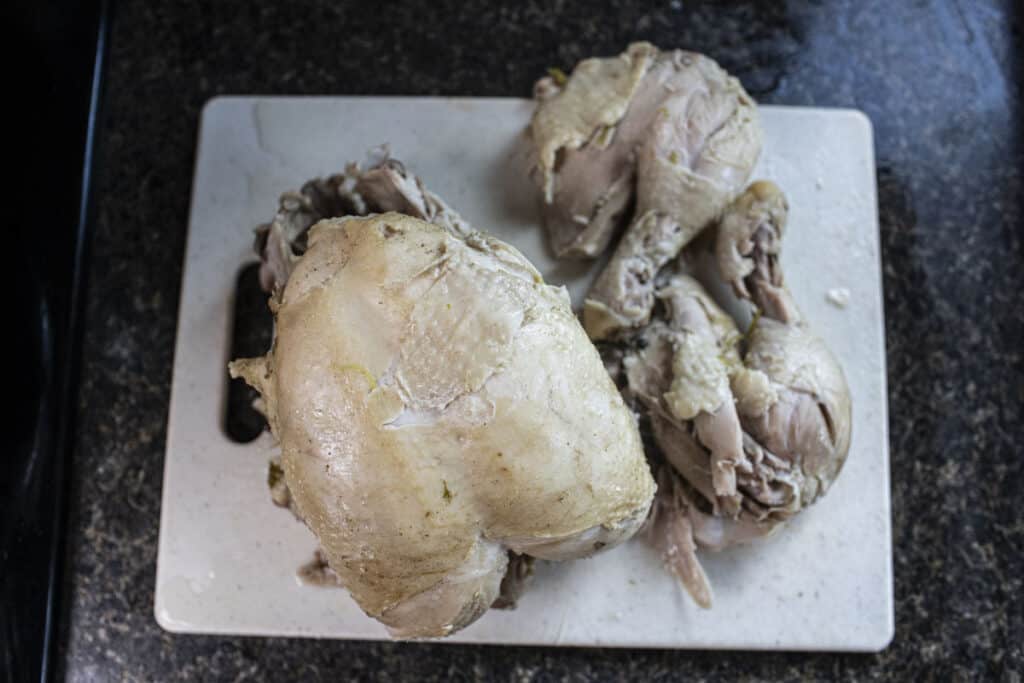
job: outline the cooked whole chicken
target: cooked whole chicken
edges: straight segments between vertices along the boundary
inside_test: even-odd
[[[284,196],[278,216],[262,233],[259,243],[276,326],[274,346],[265,357],[233,361],[229,369],[259,390],[273,435],[280,442],[282,468],[292,507],[320,540],[323,559],[365,612],[384,623],[395,637],[442,637],[470,624],[494,603],[505,575],[526,573],[517,562],[509,573],[509,552],[552,560],[584,557],[630,538],[646,520],[655,490],[635,421],[571,310],[566,290],[548,285],[518,250],[469,226],[396,161],[384,158],[365,172],[351,165],[345,174],[308,184],[302,192]],[[368,214],[330,218],[333,213]]]
[[[662,52],[648,43],[634,43],[618,57],[581,61],[567,80],[551,76],[541,80],[534,89],[539,102],[530,127],[544,199],[544,217],[554,251],[560,256],[595,257],[605,250],[628,209],[635,204],[632,222],[584,303],[583,322],[592,339],[615,338],[647,323],[654,303],[654,280],[659,270],[720,213],[744,186],[761,150],[761,132],[754,103],[737,81],[706,56],[679,50]]]
[[[649,324],[634,339],[622,362],[629,392],[647,407],[654,437],[670,467],[659,473],[660,491],[653,516],[652,535],[669,563],[699,605],[710,605],[711,589],[696,557],[696,548],[717,550],[770,533],[826,492],[845,462],[851,437],[851,400],[842,368],[820,338],[812,333],[784,285],[779,255],[788,208],[784,197],[774,183],[756,181],[725,212],[719,228],[715,255],[721,273],[739,297],[755,306],[755,319],[744,340],[732,320],[692,277],[675,273],[657,292],[666,316]]]

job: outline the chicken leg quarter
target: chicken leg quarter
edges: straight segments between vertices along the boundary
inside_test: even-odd
[[[762,181],[753,184],[726,210],[719,227],[715,254],[719,270],[740,298],[754,305],[758,313],[744,341],[732,322],[693,278],[675,274],[656,294],[664,303],[666,321],[657,320],[642,330],[623,362],[629,391],[648,408],[654,435],[669,467],[658,475],[661,484],[651,530],[667,561],[699,604],[710,605],[710,588],[696,558],[696,548],[717,550],[768,534],[824,494],[839,473],[849,450],[851,430],[851,401],[845,377],[835,358],[804,320],[784,284],[779,255],[788,208],[784,197],[774,184]]]

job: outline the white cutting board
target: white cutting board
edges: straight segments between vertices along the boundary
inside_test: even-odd
[[[584,268],[557,263],[548,255],[537,215],[537,193],[519,171],[518,136],[530,117],[532,103],[522,99],[337,97],[307,98],[230,97],[213,99],[202,112],[170,404],[154,614],[164,628],[176,632],[386,639],[385,628],[363,614],[343,590],[300,585],[294,572],[317,548],[313,535],[287,512],[271,504],[266,485],[267,460],[274,447],[268,434],[245,446],[230,442],[222,430],[233,291],[240,266],[251,261],[252,228],[273,216],[279,195],[313,177],[337,172],[381,142],[477,228],[487,230],[521,248],[550,282],[568,284],[577,303],[589,277]],[[587,561],[539,564],[532,586],[514,611],[493,610],[447,641],[510,644],[643,647],[878,651],[890,642],[894,629],[884,333],[872,129],[867,117],[856,111],[762,106],[765,146],[756,176],[775,180],[788,195],[792,209],[782,257],[788,282],[807,317],[840,359],[849,380],[854,406],[853,440],[846,467],[829,494],[774,537],[752,545],[701,557],[714,588],[714,607],[706,612],[696,607],[639,538]],[[847,288],[850,302],[842,309],[825,301],[828,290]]]

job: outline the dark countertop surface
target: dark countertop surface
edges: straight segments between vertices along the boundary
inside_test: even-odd
[[[101,130],[96,225],[90,274],[77,447],[75,453],[61,655],[64,674],[71,680],[346,680],[351,678],[504,679],[866,680],[870,678],[1021,681],[1024,668],[1024,542],[1021,425],[1024,400],[1024,282],[1021,108],[1021,14],[996,1],[735,3],[720,8],[704,2],[605,3],[600,11],[566,3],[412,2],[402,8],[385,3],[303,2],[267,4],[233,1],[211,3],[122,3],[115,14]],[[861,108],[875,125],[884,269],[891,430],[896,633],[893,645],[878,655],[587,650],[180,636],[162,632],[152,615],[164,442],[178,299],[199,111],[216,94],[368,94],[528,96],[534,79],[552,65],[568,69],[582,56],[617,53],[633,39],[705,51],[735,73],[760,102]]]

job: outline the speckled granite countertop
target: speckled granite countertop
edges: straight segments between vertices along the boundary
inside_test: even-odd
[[[92,252],[77,449],[75,455],[61,656],[64,676],[73,680],[346,680],[351,678],[502,679],[865,680],[869,678],[1020,681],[1024,667],[1024,529],[1019,508],[1024,492],[1019,434],[1024,400],[1024,272],[1020,64],[1022,16],[996,2],[870,3],[732,3],[724,10],[699,2],[609,3],[597,13],[567,4],[463,2],[412,2],[402,9],[385,4],[305,1],[262,7],[260,2],[123,3],[115,15],[102,127],[96,229]],[[550,66],[570,67],[583,56],[614,53],[639,38],[707,52],[736,74],[761,102],[861,108],[875,125],[883,251],[890,396],[897,625],[894,643],[879,655],[759,654],[513,648],[179,636],[161,632],[152,615],[164,440],[179,287],[199,110],[213,94],[368,94],[529,95],[533,79]]]

